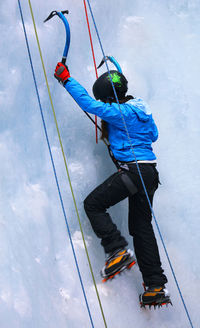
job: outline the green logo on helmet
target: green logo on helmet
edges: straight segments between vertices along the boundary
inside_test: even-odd
[[[118,73],[113,73],[111,74],[110,75],[110,76],[108,76],[109,81],[110,79],[110,77],[111,76],[112,81],[114,84],[117,83],[121,86],[122,86],[121,77]]]

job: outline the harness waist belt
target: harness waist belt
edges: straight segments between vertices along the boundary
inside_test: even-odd
[[[144,163],[155,164],[158,162],[155,160],[137,160],[137,164],[138,163]],[[118,162],[120,165],[123,164],[121,165],[125,164],[129,165],[130,164],[135,164],[136,162],[136,161],[126,162],[119,161]]]

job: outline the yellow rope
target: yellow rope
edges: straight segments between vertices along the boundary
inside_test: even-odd
[[[61,137],[58,125],[54,107],[52,99],[48,81],[46,71],[44,64],[42,53],[38,36],[35,21],[33,12],[31,2],[32,1],[28,0],[30,10],[34,27],[38,48],[43,69],[44,74],[49,97],[52,109],[58,135],[59,139],[60,146],[61,148],[65,166],[66,171],[68,180],[69,182],[70,188],[72,195],[75,208],[79,224],[82,237],[85,250],[92,278],[100,308],[104,323],[105,327],[107,328],[107,324],[106,322],[104,313],[96,283],[88,251],[83,231],[79,214],[77,206],[71,181],[64,151]]]

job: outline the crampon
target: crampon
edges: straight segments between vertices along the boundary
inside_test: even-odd
[[[112,280],[114,278],[119,274],[121,274],[124,270],[131,269],[132,266],[135,265],[136,262],[131,251],[129,250],[121,250],[111,255],[106,262],[105,266],[104,267],[101,272],[101,275],[103,278],[102,282],[104,283],[108,281],[108,280]]]
[[[104,283],[108,281],[109,280],[111,280],[117,276],[117,275],[122,273],[123,271],[129,269],[127,270],[131,269],[132,266],[135,265],[136,261],[133,261],[133,262],[128,265],[129,266],[124,266],[119,270],[113,274],[104,278],[102,281]]]
[[[161,287],[148,287],[147,290],[144,286],[145,290],[145,292],[139,296],[139,299],[141,308],[144,308],[149,307],[150,310],[152,306],[153,307],[155,308],[153,309],[160,308],[163,306],[168,306],[168,304],[172,304],[169,293],[165,287],[163,286]]]

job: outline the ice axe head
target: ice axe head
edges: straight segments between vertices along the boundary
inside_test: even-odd
[[[48,17],[44,20],[44,23],[51,19],[52,18],[56,15],[58,15],[58,12],[56,11],[52,11]],[[60,12],[63,14],[69,14],[69,11],[67,10],[63,11]]]

